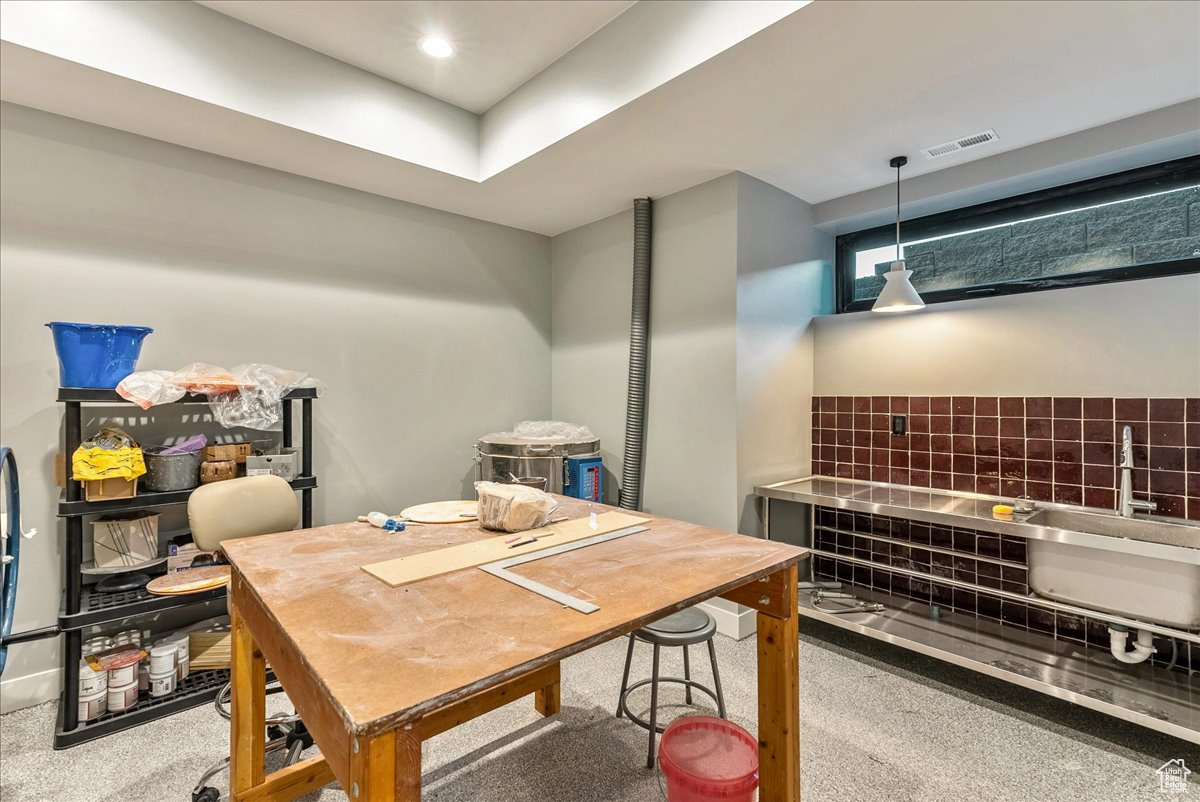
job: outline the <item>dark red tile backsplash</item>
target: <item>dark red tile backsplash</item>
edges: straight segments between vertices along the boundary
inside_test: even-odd
[[[812,398],[813,470],[817,474],[1008,496],[1026,495],[1041,500],[1113,509],[1120,478],[1116,466],[1122,428],[1129,424],[1134,432],[1134,494],[1158,502],[1158,514],[1200,520],[1200,398],[971,397],[967,396],[824,396]],[[907,436],[892,435],[891,416],[907,415]]]

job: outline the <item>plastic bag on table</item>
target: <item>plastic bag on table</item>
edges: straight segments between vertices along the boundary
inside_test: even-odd
[[[288,370],[265,364],[248,364],[237,366],[229,373],[236,390],[209,393],[209,406],[215,419],[225,427],[243,427],[263,431],[278,431],[282,429],[282,397],[291,390],[298,387],[313,387],[320,393],[324,391],[325,385],[305,372]]]
[[[186,394],[185,388],[174,383],[175,371],[151,370],[132,373],[122,380],[116,387],[116,392],[123,398],[137,405],[144,410],[156,405],[170,403],[178,400]]]
[[[594,435],[587,426],[561,421],[522,421],[516,425],[510,435],[516,438],[536,440],[580,440],[595,439]]]
[[[541,527],[547,523],[551,514],[558,508],[559,502],[549,494],[526,486],[483,481],[474,483],[479,497],[477,512],[480,525],[487,529],[509,532],[518,532]]]

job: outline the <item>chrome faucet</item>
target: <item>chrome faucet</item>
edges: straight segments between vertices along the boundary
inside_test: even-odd
[[[1132,480],[1133,458],[1132,430],[1130,426],[1124,426],[1122,435],[1121,456],[1119,467],[1121,474],[1118,508],[1119,515],[1131,519],[1136,511],[1154,512],[1157,506],[1155,502],[1136,499],[1133,498]]]

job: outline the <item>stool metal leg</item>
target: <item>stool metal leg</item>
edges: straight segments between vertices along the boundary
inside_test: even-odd
[[[655,765],[655,745],[657,730],[657,708],[659,665],[659,657],[660,647],[656,642],[653,646],[652,676],[651,687],[649,741],[647,767],[652,769]]]
[[[726,718],[726,711],[717,662],[714,639],[710,638],[707,643],[710,659],[718,705],[718,713],[721,718]]]
[[[683,646],[683,676],[684,680],[691,681],[691,663],[688,657],[688,647]],[[683,694],[685,703],[691,704],[691,686],[684,686],[684,690]]]
[[[624,696],[627,689],[635,640],[634,633],[629,634],[629,642],[617,708],[616,717],[623,718],[623,711],[622,709]]]

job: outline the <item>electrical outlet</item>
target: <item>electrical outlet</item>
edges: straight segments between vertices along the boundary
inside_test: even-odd
[[[891,431],[893,436],[906,436],[907,431],[906,416],[904,415],[893,415],[891,419]]]

